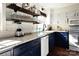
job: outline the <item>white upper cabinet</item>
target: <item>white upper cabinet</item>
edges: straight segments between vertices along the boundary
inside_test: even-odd
[[[67,18],[72,19],[78,19],[79,17],[79,9],[73,9],[75,10],[71,10],[66,13]]]
[[[60,13],[62,12],[55,14],[55,20],[57,20],[57,24],[65,24],[67,19],[65,13]]]
[[[66,15],[68,18],[76,16],[76,11],[74,10],[72,11],[70,11],[66,13]]]
[[[79,18],[79,9],[77,9],[76,12],[76,16],[78,16]]]

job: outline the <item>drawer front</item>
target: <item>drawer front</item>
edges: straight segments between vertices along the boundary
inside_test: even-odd
[[[60,34],[62,34],[67,40],[68,38],[68,32],[60,32]]]
[[[68,34],[68,32],[60,32],[62,35],[67,36]]]
[[[69,38],[68,33],[69,32],[56,32],[55,36],[56,36],[57,39],[58,37],[64,39],[68,40],[68,36]]]

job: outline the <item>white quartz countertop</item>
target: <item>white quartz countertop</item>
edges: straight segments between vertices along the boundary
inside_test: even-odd
[[[30,41],[32,40],[36,40],[34,39],[40,38],[44,36],[54,32],[55,31],[43,31],[45,32],[40,32],[34,33],[27,35],[26,35],[22,37],[12,37],[1,39],[0,40],[0,53],[4,52],[11,49],[16,46]]]

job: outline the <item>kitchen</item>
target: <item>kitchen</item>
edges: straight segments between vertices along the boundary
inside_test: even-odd
[[[0,22],[0,56],[73,56],[77,55],[78,57],[79,53],[79,45],[78,47],[79,41],[78,31],[79,25],[78,27],[79,23],[79,4],[77,3],[2,3],[2,8],[0,8],[1,11],[0,12],[1,17]]]

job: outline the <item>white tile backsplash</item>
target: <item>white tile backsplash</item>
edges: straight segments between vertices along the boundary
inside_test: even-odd
[[[6,24],[5,28],[6,26],[6,30],[1,32],[0,33],[0,38],[10,37],[15,35],[15,32],[18,27],[18,24],[17,24],[12,21],[7,21]],[[24,33],[27,33],[34,32],[35,28],[34,30],[34,26],[33,23],[29,23],[23,22],[21,26],[22,26],[22,29]]]
[[[14,36],[15,32],[11,31],[3,31],[1,32],[0,33],[0,39],[10,37]]]
[[[29,33],[34,31],[33,23],[29,23],[23,22],[22,24],[23,32],[25,33]]]
[[[33,30],[33,23],[30,23],[22,22],[21,26],[24,33],[26,33],[33,32],[34,28]],[[6,24],[6,31],[11,31],[15,32],[18,27],[18,24],[17,24],[12,21],[7,21]]]
[[[43,24],[35,24],[33,25],[34,29],[33,32],[38,32],[43,31]]]
[[[6,24],[6,31],[14,31],[12,32],[16,31],[17,27],[17,24],[12,21],[7,21]]]

